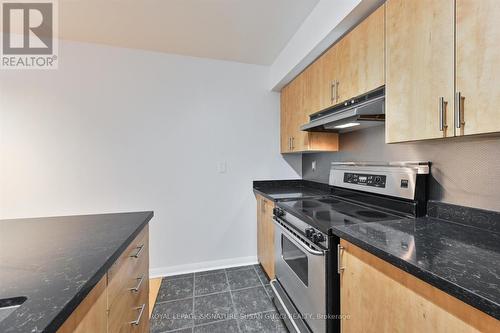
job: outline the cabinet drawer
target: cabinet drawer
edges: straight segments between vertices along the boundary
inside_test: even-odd
[[[149,285],[149,280],[145,279],[142,286],[138,292],[134,293],[127,291],[120,294],[115,302],[109,307],[109,333],[123,333],[127,332],[142,333],[149,332],[149,307],[148,303]]]
[[[128,247],[108,272],[108,333],[136,332],[144,333],[149,332],[149,306],[148,302],[149,296],[149,258],[148,235],[148,228],[146,227],[134,240]]]
[[[108,271],[108,304],[111,305],[116,301],[120,301],[124,294],[133,292],[130,289],[137,286],[142,278],[141,287],[149,278],[148,274],[149,266],[148,229],[146,227],[127,248],[124,252]]]

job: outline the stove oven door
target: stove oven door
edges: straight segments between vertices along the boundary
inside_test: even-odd
[[[286,227],[279,221],[275,221],[276,230],[275,233],[275,249],[276,253],[275,271],[277,279],[307,324],[314,333],[322,333],[326,332],[326,321],[325,317],[326,311],[326,254],[324,250],[318,248],[312,244],[308,244],[299,238],[299,236]]]

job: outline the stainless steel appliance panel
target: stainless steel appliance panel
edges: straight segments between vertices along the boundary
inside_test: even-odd
[[[296,307],[302,315],[304,320],[309,326],[314,333],[322,332],[326,332],[326,321],[324,317],[326,314],[326,251],[319,248],[313,248],[302,240],[289,229],[285,227],[279,221],[275,221],[275,246],[276,256],[275,269],[276,277]]]

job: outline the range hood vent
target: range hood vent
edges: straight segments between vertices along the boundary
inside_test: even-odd
[[[340,105],[335,106],[329,109],[315,113],[310,116],[310,122],[301,126],[301,131],[316,132],[333,132],[342,133],[361,129],[369,127],[383,125],[385,121],[385,89],[381,88],[366,94],[362,95]]]

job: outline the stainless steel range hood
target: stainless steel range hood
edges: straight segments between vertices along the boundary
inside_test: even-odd
[[[369,127],[383,125],[385,121],[385,90],[382,88],[353,99],[343,104],[311,115],[309,123],[302,126],[300,130],[312,132],[333,132],[342,133],[361,129]]]

